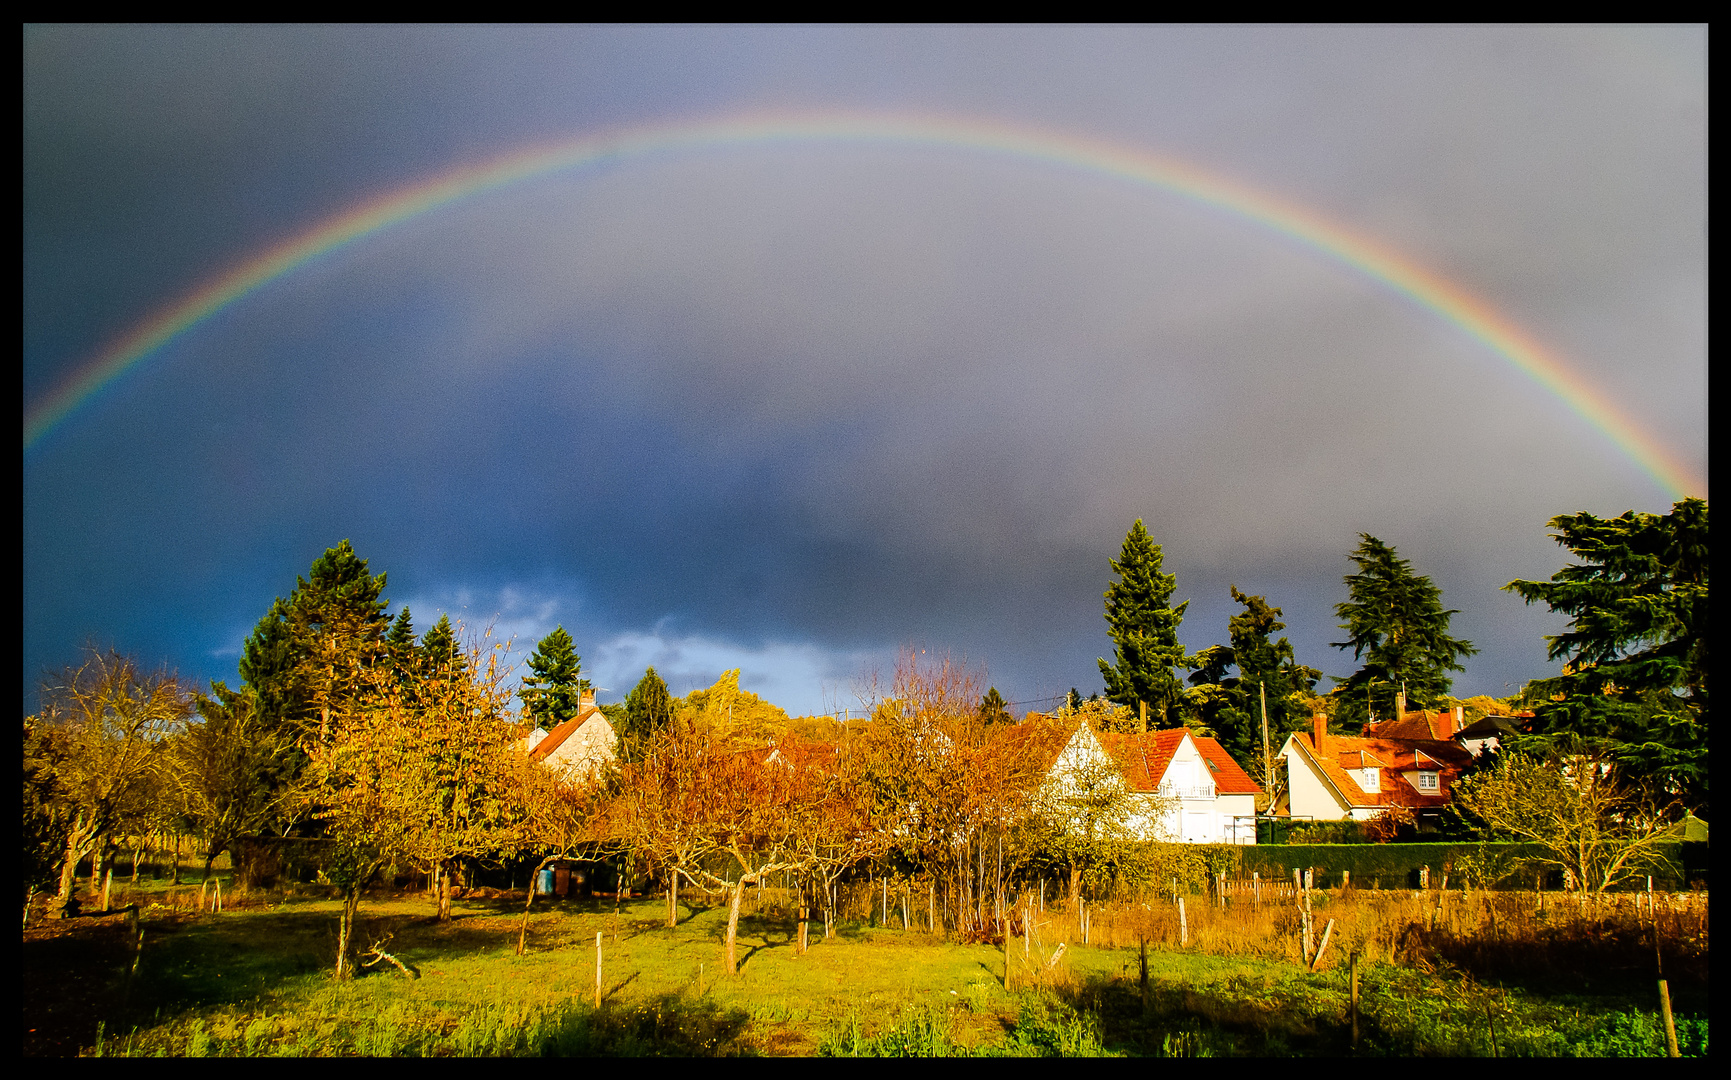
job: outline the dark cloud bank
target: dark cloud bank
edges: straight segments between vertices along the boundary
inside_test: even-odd
[[[425,626],[441,607],[529,640],[563,621],[606,685],[621,693],[649,661],[694,684],[743,663],[747,682],[802,710],[846,698],[849,678],[905,641],[967,653],[1015,700],[1097,685],[1107,564],[1133,519],[1144,518],[1191,604],[1182,635],[1192,648],[1224,640],[1230,582],[1282,606],[1301,661],[1345,676],[1332,611],[1360,531],[1388,540],[1442,586],[1458,632],[1481,647],[1456,690],[1497,693],[1546,672],[1542,636],[1558,625],[1497,588],[1562,565],[1543,523],[1557,512],[1666,508],[1667,495],[1587,424],[1448,324],[1342,267],[1196,205],[1086,175],[942,152],[790,147],[686,156],[519,186],[422,219],[331,256],[206,321],[93,401],[25,456],[25,677],[67,660],[87,634],[204,677],[230,677],[239,637],[325,546],[349,536]],[[1151,34],[1135,40],[1187,71],[1234,40],[1269,67],[1178,82],[1111,45],[1120,91],[1162,106],[1142,122],[1102,88],[1083,33],[1039,40],[1005,31],[863,33],[864,53],[900,56],[911,75],[889,94],[840,32],[570,32],[505,65],[498,33],[53,31],[26,33],[26,401],[120,328],[270,239],[449,163],[606,122],[775,104],[974,110],[1199,154],[1384,237],[1498,301],[1696,461],[1705,447],[1702,77],[1689,35],[1393,33],[1389,54],[1426,57],[1441,70],[1401,77],[1379,58],[1322,72],[1341,41],[1321,31]],[[1268,128],[1272,83],[1315,105],[1298,131]],[[244,79],[217,55],[232,44],[276,57]],[[1034,94],[999,64],[1038,54]]]

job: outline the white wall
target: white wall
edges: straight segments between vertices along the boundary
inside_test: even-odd
[[[1349,815],[1332,788],[1314,767],[1308,757],[1294,745],[1294,740],[1290,737],[1280,753],[1287,763],[1289,805],[1292,816],[1317,820],[1343,820]]]

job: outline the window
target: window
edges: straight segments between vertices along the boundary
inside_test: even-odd
[[[1418,776],[1417,788],[1422,791],[1436,792],[1439,788],[1439,774],[1434,771],[1419,771]]]
[[[1366,792],[1379,792],[1379,770],[1372,767],[1366,767],[1360,771],[1360,788]]]

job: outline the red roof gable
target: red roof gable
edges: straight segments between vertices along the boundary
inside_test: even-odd
[[[1186,729],[1179,728],[1143,733],[1098,732],[1097,736],[1102,746],[1120,765],[1130,788],[1135,791],[1150,792],[1157,791],[1159,784],[1184,737],[1188,733]]]
[[[1440,807],[1448,803],[1451,782],[1472,759],[1472,755],[1452,741],[1429,739],[1402,739],[1382,736],[1358,737],[1327,734],[1327,755],[1317,754],[1313,732],[1298,732],[1291,736],[1335,788],[1353,806],[1377,806]],[[1438,771],[1440,784],[1436,792],[1420,792],[1400,774],[1413,771]],[[1379,766],[1379,792],[1364,792],[1355,776],[1345,770],[1374,766]],[[1378,733],[1388,725],[1376,725]]]
[[[1188,735],[1207,765],[1217,794],[1256,794],[1262,790],[1214,739],[1196,735],[1183,727],[1144,733],[1099,732],[1098,737],[1104,749],[1118,761],[1132,790],[1155,793],[1184,738]]]
[[[1221,794],[1258,794],[1263,790],[1213,738],[1193,736],[1194,741],[1202,755],[1211,767],[1217,792]]]
[[[1003,739],[1006,752],[1024,751],[1032,756],[1040,773],[1049,772],[1080,725],[1078,721],[1037,713],[1029,713],[1021,722],[1001,729],[994,738]]]
[[[586,722],[593,717],[601,715],[599,708],[591,704],[582,707],[577,715],[563,722],[550,731],[529,753],[530,760],[541,760],[549,756]]]

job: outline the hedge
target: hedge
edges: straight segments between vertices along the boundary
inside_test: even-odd
[[[1421,867],[1431,867],[1431,885],[1440,886],[1443,867],[1453,864],[1449,885],[1464,888],[1467,882],[1464,871],[1471,861],[1487,856],[1502,873],[1501,882],[1516,887],[1532,885],[1534,872],[1527,863],[1544,852],[1538,844],[1456,842],[1436,843],[1261,845],[1240,848],[1239,877],[1258,872],[1266,880],[1291,879],[1293,869],[1313,868],[1313,885],[1318,888],[1340,887],[1343,872],[1350,872],[1352,883],[1359,887],[1418,888]],[[1663,862],[1654,876],[1655,887],[1682,888],[1686,880],[1681,844],[1664,845]],[[1547,871],[1547,888],[1560,885],[1560,871]]]

